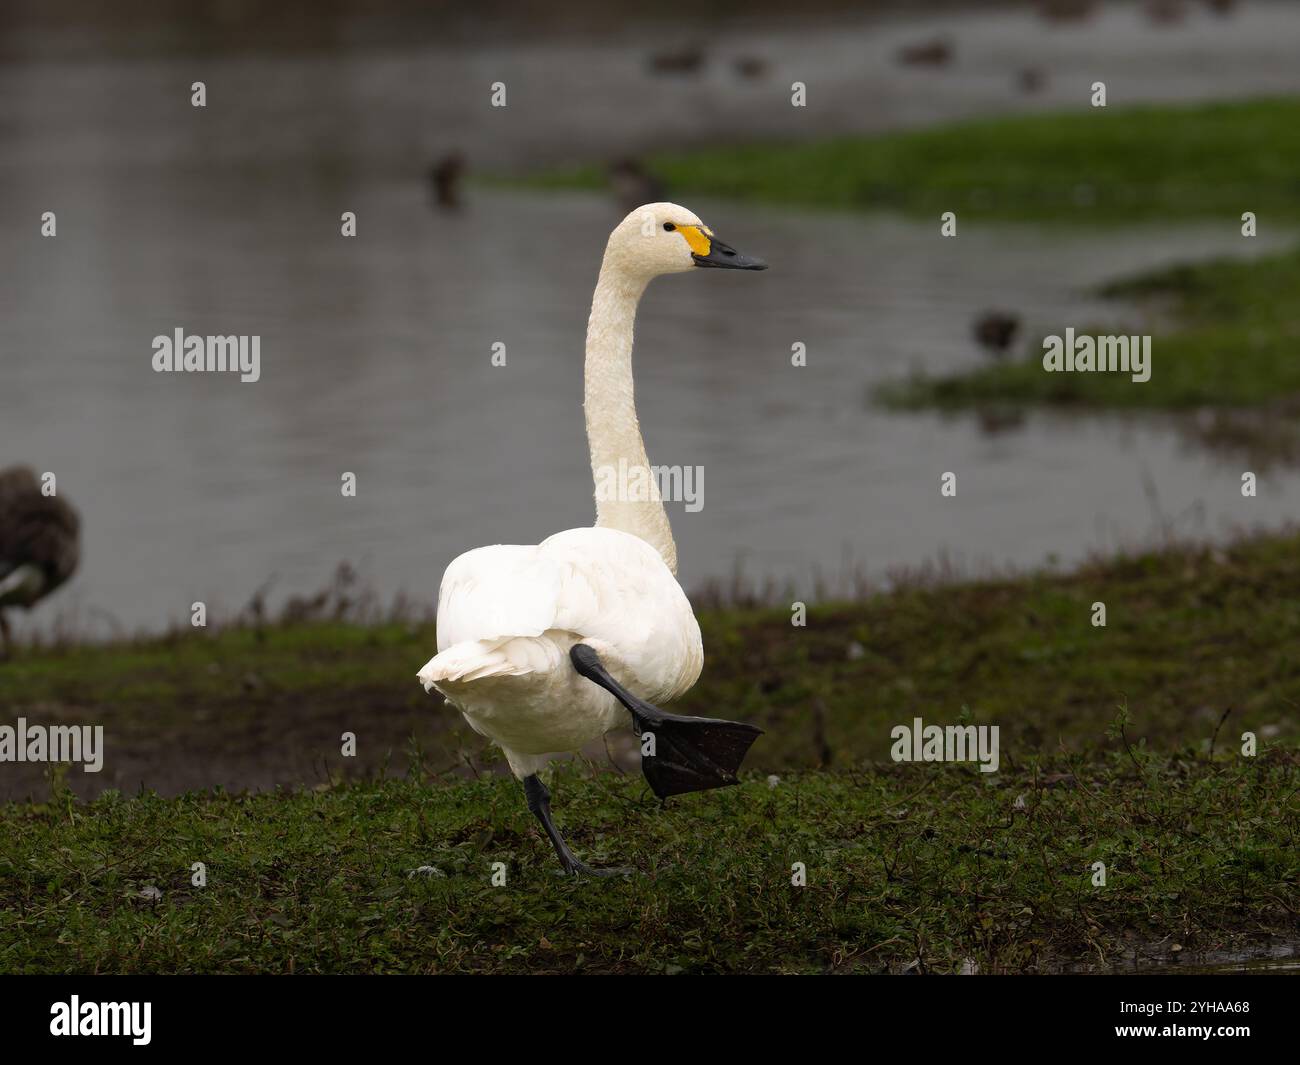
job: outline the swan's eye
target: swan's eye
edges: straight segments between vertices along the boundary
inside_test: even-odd
[[[662,225],[664,230],[670,232],[674,231],[676,228],[675,224],[671,222],[666,222]]]

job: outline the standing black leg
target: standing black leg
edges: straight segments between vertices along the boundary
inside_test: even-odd
[[[631,871],[623,868],[596,868],[588,865],[577,858],[568,847],[555,824],[550,811],[550,793],[537,775],[533,774],[523,779],[524,792],[529,810],[538,818],[549,837],[566,874],[575,875],[582,873],[599,876],[613,875]]]

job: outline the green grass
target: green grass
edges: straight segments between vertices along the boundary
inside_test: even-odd
[[[1221,408],[1274,406],[1292,409],[1300,395],[1300,306],[1295,295],[1300,289],[1300,249],[1247,261],[1225,259],[1164,269],[1104,286],[1101,294],[1153,303],[1177,321],[1172,331],[1153,336],[1150,380],[1138,383],[1122,372],[1048,372],[1043,369],[1041,339],[1036,337],[1024,359],[983,365],[968,372],[942,377],[919,375],[907,381],[891,383],[878,390],[877,397],[887,405],[905,409],[928,407],[952,409],[998,404],[1041,404],[1120,409],[1184,409],[1208,406]],[[1093,335],[1142,331],[1118,326],[1076,331]],[[1064,336],[1064,325],[1053,332]]]
[[[750,755],[752,765],[773,770],[889,758],[889,727],[917,716],[953,722],[966,706],[974,721],[998,723],[1011,756],[1092,745],[1105,730],[1121,697],[1134,709],[1134,737],[1168,752],[1205,739],[1225,708],[1234,708],[1233,728],[1275,728],[1294,741],[1300,729],[1300,534],[1258,537],[1218,549],[1178,548],[1088,564],[1075,572],[932,584],[921,579],[859,601],[812,606],[806,627],[794,627],[786,607],[699,610],[707,661],[700,682],[676,705],[680,712],[751,720],[767,731]],[[178,745],[214,759],[248,729],[275,729],[268,749],[306,747],[342,772],[338,738],[344,729],[358,733],[361,768],[375,770],[390,751],[400,757],[416,727],[429,758],[438,765],[489,757],[491,748],[415,681],[414,674],[436,646],[432,626],[395,624],[367,626],[330,622],[189,634],[118,644],[28,649],[0,668],[0,707],[33,720],[104,722],[122,757],[136,741],[161,754]],[[1091,625],[1092,603],[1107,603],[1107,627]]]
[[[0,705],[33,721],[104,722],[111,766],[141,744],[141,779],[176,761],[190,765],[189,795],[74,798],[86,774],[62,771],[0,809],[0,971],[804,971],[903,968],[919,957],[927,970],[954,971],[970,958],[984,971],[1045,970],[1080,961],[1107,967],[1134,952],[1234,948],[1296,934],[1300,819],[1300,534],[1260,537],[1215,550],[1185,547],[1087,565],[1074,573],[937,584],[917,580],[890,593],[811,609],[806,628],[792,627],[787,609],[711,609],[700,612],[708,661],[702,679],[677,710],[747,719],[764,727],[739,788],[656,803],[639,777],[561,766],[554,782],[556,815],[581,857],[640,870],[629,880],[569,883],[551,875],[554,859],[513,781],[491,771],[483,740],[452,730],[458,716],[421,692],[412,678],[434,639],[428,626],[322,623],[268,626],[96,647],[26,649],[0,669]],[[915,718],[1000,726],[1001,771],[890,762],[890,729]],[[209,790],[210,774],[233,745],[250,759],[288,747],[326,764],[315,788],[233,795]],[[340,729],[356,730],[361,755],[346,772],[337,750]],[[427,753],[394,764],[416,721]],[[1087,874],[1098,859],[1110,870],[1107,888],[1094,888]],[[808,866],[808,887],[789,884],[794,861]],[[194,861],[208,865],[207,887],[189,884]],[[1108,604],[1107,626],[1090,624],[1093,602]],[[1242,732],[1258,735],[1259,754],[1242,756]],[[433,865],[446,876],[407,879],[417,865]],[[507,885],[490,883],[491,862],[505,862]],[[450,772],[468,760],[480,779]]]
[[[554,856],[523,805],[517,784],[498,778],[433,786],[418,780],[387,780],[305,792],[125,799],[112,792],[85,806],[57,793],[48,804],[7,808],[0,840],[0,972],[789,972],[903,969],[918,958],[924,971],[955,972],[968,960],[985,972],[1050,970],[1066,959],[1112,965],[1141,943],[1154,953],[1247,943],[1296,926],[1298,814],[1294,755],[1200,760],[1139,754],[1088,764],[1030,760],[991,779],[962,768],[889,767],[857,772],[788,774],[774,787],[752,774],[737,788],[657,804],[637,779],[560,773],[555,789],[557,809],[576,849],[590,860],[633,864],[640,872],[627,878],[574,881],[554,875]],[[191,884],[194,862],[206,863],[206,887]],[[1092,864],[1106,864],[1106,886],[1092,885]],[[807,886],[790,883],[795,862],[806,867]],[[432,864],[439,874],[410,878],[408,870]],[[492,884],[492,865],[504,864],[505,884]]]
[[[207,709],[227,723],[239,724],[280,703],[287,692],[296,701],[328,702],[340,690],[356,701],[374,687],[389,708],[427,708],[427,699],[413,677],[424,660],[411,662],[435,642],[431,624],[382,623],[362,626],[347,621],[217,628],[210,635],[192,630],[138,640],[103,644],[68,644],[36,649],[15,656],[0,668],[0,703],[16,707],[51,702],[97,707],[130,706],[136,715],[154,725],[191,720],[195,706]],[[398,675],[411,683],[398,688],[394,682]]]
[[[1217,949],[1243,949],[1295,936],[1300,854],[1300,536],[1284,533],[1211,550],[1185,546],[1086,566],[1077,572],[942,584],[914,581],[890,593],[811,609],[807,628],[791,627],[787,609],[705,609],[706,674],[677,710],[752,720],[764,727],[741,787],[657,803],[639,778],[562,765],[554,781],[556,815],[580,857],[639,870],[627,879],[569,882],[552,874],[555,860],[513,781],[489,770],[482,742],[451,731],[457,716],[421,692],[412,675],[434,640],[427,625],[277,624],[87,648],[25,649],[0,671],[0,704],[34,721],[104,722],[111,765],[140,744],[142,773],[191,759],[188,795],[74,798],[82,771],[57,771],[25,800],[0,806],[0,971],[784,971],[925,970],[1039,971]],[[1001,769],[892,763],[890,731],[910,719],[1000,726]],[[329,764],[314,788],[233,795],[206,787],[220,758],[256,759],[289,745]],[[397,776],[386,754],[401,747],[417,721],[430,734]],[[356,730],[362,756],[345,772],[337,748],[341,728]],[[482,776],[465,780],[449,770],[466,758]],[[1106,628],[1090,624],[1094,601],[1109,606]],[[1107,887],[1092,887],[1092,862],[1106,862]],[[191,863],[207,865],[207,887],[191,886]],[[793,862],[806,863],[807,887],[789,884]],[[1242,732],[1256,732],[1261,750],[1243,757]],[[504,862],[506,885],[491,884],[492,863]],[[446,875],[407,878],[421,864]]]
[[[1233,227],[1248,209],[1264,220],[1300,215],[1300,100],[1287,98],[1187,106],[1121,107],[982,120],[920,130],[801,144],[757,144],[695,150],[649,157],[647,167],[665,180],[671,198],[699,195],[836,209],[891,208],[937,219],[941,212],[956,211],[959,217],[1092,222],[1141,218],[1217,216]],[[526,177],[527,183],[542,188],[602,188],[605,176],[597,164]]]

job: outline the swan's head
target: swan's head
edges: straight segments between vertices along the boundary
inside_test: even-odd
[[[611,234],[606,251],[606,262],[615,262],[624,273],[647,279],[663,274],[685,272],[699,267],[750,270],[767,269],[765,261],[741,254],[723,242],[692,212],[676,204],[661,202],[643,205],[630,212]]]

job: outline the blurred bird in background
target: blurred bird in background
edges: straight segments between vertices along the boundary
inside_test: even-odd
[[[916,43],[902,47],[897,54],[900,62],[906,65],[919,66],[945,66],[953,59],[953,46],[941,37],[930,40]]]
[[[991,310],[983,313],[974,321],[973,331],[975,338],[990,356],[996,359],[1004,359],[1011,347],[1020,325],[1019,315],[1003,311]]]
[[[436,207],[443,210],[457,210],[461,205],[460,187],[466,168],[466,158],[458,151],[453,151],[439,158],[429,169],[428,178],[432,199]]]
[[[607,168],[608,184],[624,214],[642,204],[663,201],[666,192],[663,182],[647,170],[641,161],[633,157],[626,157],[612,160]]]
[[[59,496],[44,494],[36,474],[28,467],[15,466],[0,471],[0,654],[8,655],[11,639],[10,628],[5,616],[6,610],[17,607],[28,609],[68,580],[76,570],[79,560],[79,518],[76,511]]]

